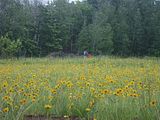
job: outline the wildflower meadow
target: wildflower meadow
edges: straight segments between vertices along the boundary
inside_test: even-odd
[[[57,58],[53,59],[49,58],[40,58],[12,60],[0,60],[0,120],[25,120],[25,116],[29,115],[36,116],[45,116],[49,120],[51,119],[51,116],[63,117],[64,120],[69,120],[72,115],[82,120],[156,120],[160,120],[160,60],[157,58],[123,58],[105,57],[81,58]]]

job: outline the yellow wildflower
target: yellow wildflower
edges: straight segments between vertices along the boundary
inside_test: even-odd
[[[90,108],[86,108],[86,111],[89,112],[92,110]]]
[[[51,93],[54,94],[56,94],[56,89],[51,89]]]
[[[4,96],[3,99],[4,100],[6,101],[10,99],[9,96]]]
[[[20,104],[24,105],[25,103],[26,105],[27,101],[26,99],[22,99],[21,101],[20,99]]]
[[[155,100],[154,100],[150,102],[150,106],[153,106],[151,107],[156,106],[157,101]]]
[[[2,110],[4,112],[8,112],[9,110],[9,108],[7,107]]]
[[[48,110],[52,108],[52,106],[48,104],[43,107]]]

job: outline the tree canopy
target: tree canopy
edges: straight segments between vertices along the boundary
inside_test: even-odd
[[[47,4],[43,4],[40,0],[36,0],[32,1],[28,0],[0,0],[0,57],[15,56],[23,56],[27,57],[34,56],[45,56],[53,52],[61,52],[79,54],[83,53],[84,50],[87,50],[91,53],[97,55],[107,55],[130,56],[160,56],[160,1],[156,0],[89,0],[79,1],[70,3],[68,0],[55,0]]]

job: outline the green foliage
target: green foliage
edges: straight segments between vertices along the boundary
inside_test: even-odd
[[[1,42],[0,47],[0,55],[2,58],[11,57],[15,56],[19,51],[21,47],[21,43],[20,39],[19,39],[12,41],[10,41],[12,40],[8,38],[8,36],[3,37],[3,35],[0,39],[0,44]]]
[[[31,57],[36,54],[37,51],[39,50],[37,46],[37,42],[34,41],[30,39],[24,39],[22,42],[22,53],[20,53],[24,55],[24,57]]]
[[[160,20],[160,9],[158,0],[155,5],[155,0],[89,0],[80,2],[80,1],[70,3],[68,0],[55,0],[50,3],[46,5],[42,4],[40,0],[36,0],[31,2],[30,0],[0,0],[0,36],[5,36],[7,33],[12,42],[13,41],[19,39],[22,44],[22,48],[19,54],[21,56],[45,56],[53,52],[81,53],[86,49],[93,54],[102,54],[107,55],[109,54],[121,56],[160,56]]]
[[[109,24],[106,26],[100,26],[98,25],[92,24],[87,27],[84,27],[80,34],[79,35],[79,39],[78,43],[79,47],[79,51],[82,51],[86,49],[95,54],[111,54],[113,50],[112,34],[112,30],[110,25]]]
[[[87,27],[83,27],[83,28],[80,33],[79,35],[78,44],[77,42],[78,46],[77,44],[79,51],[79,52],[83,52],[81,51],[88,49],[86,50],[91,50],[91,39],[89,31],[89,28]]]

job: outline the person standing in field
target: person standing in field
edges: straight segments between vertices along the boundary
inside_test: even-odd
[[[88,51],[86,49],[84,52],[84,57],[87,57],[88,55]]]

